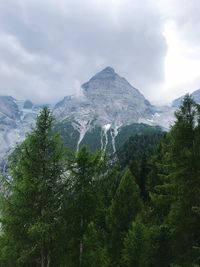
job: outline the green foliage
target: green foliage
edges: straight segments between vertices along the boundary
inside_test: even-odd
[[[186,266],[193,266],[199,258],[198,251],[194,249],[195,244],[199,244],[199,237],[200,231],[198,215],[194,212],[193,207],[197,206],[200,201],[200,191],[199,184],[200,180],[199,149],[200,151],[199,141],[200,137],[199,132],[199,107],[187,94],[180,109],[176,114],[177,121],[166,138],[160,146],[157,157],[153,159],[155,167],[150,176],[149,183],[151,190],[151,202],[155,216],[157,215],[157,222],[163,224],[167,225],[167,229],[169,229],[170,243],[168,246],[168,252],[171,249],[170,263],[175,265]]]
[[[141,135],[153,135],[163,131],[162,130],[159,126],[152,126],[141,123],[140,124],[136,123],[130,125],[128,125],[122,128],[118,134],[115,141],[116,141],[116,147],[118,151],[128,139],[135,136],[136,135],[140,136]]]
[[[84,236],[86,233],[89,225],[91,221],[96,221],[100,213],[101,199],[99,192],[99,181],[101,176],[100,173],[103,172],[104,165],[104,161],[100,152],[95,155],[91,154],[86,148],[87,147],[82,147],[80,151],[72,158],[71,162],[68,167],[69,167],[68,184],[66,194],[65,217],[68,227],[67,231],[68,243],[66,246],[68,251],[67,256],[70,266],[83,266],[83,258],[85,250],[85,243]]]
[[[117,266],[119,263],[123,244],[123,240],[132,222],[136,217],[142,206],[141,200],[139,194],[139,190],[134,180],[134,178],[131,174],[130,171],[126,171],[121,180],[120,183],[110,207],[108,210],[108,218],[107,220],[109,232],[109,250],[111,257],[112,266]]]
[[[145,260],[146,256],[145,252],[146,235],[145,231],[146,231],[145,227],[141,223],[133,222],[132,226],[129,231],[125,239],[124,240],[124,246],[122,258],[122,266],[127,267],[133,267],[131,266],[138,267],[143,267],[147,266]]]
[[[117,152],[119,163],[123,170],[127,165],[135,177],[137,183],[140,189],[140,194],[144,201],[147,201],[148,197],[147,184],[147,178],[151,169],[150,168],[150,164],[149,160],[151,155],[154,154],[160,141],[164,138],[165,134],[164,132],[157,131],[153,132],[149,131],[151,133],[138,135],[137,134],[129,138],[124,144]]]
[[[200,267],[200,186],[200,107],[187,94],[182,105],[176,113],[176,122],[168,134],[161,133],[158,128],[135,125],[125,127],[118,135],[118,145],[131,134],[134,134],[118,151],[113,157],[107,158],[104,150],[93,154],[84,146],[77,152],[65,152],[64,145],[74,148],[78,136],[73,135],[72,125],[62,128],[63,124],[55,126],[65,132],[62,139],[55,132],[52,115],[45,107],[38,118],[36,126],[23,143],[17,147],[10,159],[9,177],[1,177],[0,214],[1,225],[0,238],[0,266],[5,267],[55,267],[138,267]],[[96,129],[93,133],[88,134],[82,144],[87,143],[90,151],[95,151],[100,144],[95,145],[95,140],[99,137],[100,129]],[[93,141],[90,134],[94,137]]]
[[[115,141],[116,143],[116,149],[120,149],[121,147],[131,136],[144,134],[145,135],[153,135],[162,132],[161,128],[157,126],[155,127],[144,124],[138,124],[136,123],[123,127],[118,134]],[[76,151],[77,147],[77,143],[79,139],[80,134],[79,133],[73,126],[73,122],[66,120],[61,121],[63,122],[57,122],[54,127],[54,131],[57,132],[59,131],[62,138],[62,140],[65,146],[73,150],[74,151]],[[80,144],[80,146],[87,146],[87,147],[90,151],[94,153],[99,150],[101,149],[102,128],[94,126],[90,131],[86,132],[86,133],[83,139]],[[107,133],[108,139],[107,151],[110,153],[113,153],[112,142],[111,132],[110,129]]]
[[[173,188],[172,194],[173,200],[168,220],[173,236],[173,241],[172,245],[178,254],[174,255],[175,263],[185,266],[192,263],[197,256],[197,254],[193,247],[196,243],[199,243],[199,233],[200,235],[199,219],[198,215],[193,211],[193,207],[198,205],[200,202],[200,190],[199,186],[200,178],[200,167],[199,163],[200,157],[200,150],[199,141],[200,137],[199,132],[200,125],[199,124],[199,108],[187,94],[180,109],[176,114],[177,121],[171,131],[171,136],[172,142],[169,160],[169,164],[171,165],[170,177]],[[194,236],[193,233],[197,233]]]
[[[101,149],[101,133],[102,129],[99,127],[95,127],[90,130],[92,131],[88,131],[85,135],[80,145],[83,146],[87,146],[87,147],[90,151],[94,153],[99,150]]]
[[[53,132],[59,132],[61,136],[63,144],[68,148],[75,151],[77,147],[77,144],[79,137],[80,134],[79,134],[78,130],[75,130],[72,124],[73,123],[67,120],[65,120],[63,121],[58,123],[58,121],[54,126]]]
[[[138,165],[140,165],[142,160],[142,158],[144,155],[148,156],[154,153],[158,145],[163,137],[164,137],[165,133],[157,131],[158,132],[147,134],[143,134],[145,133],[139,134],[141,135],[135,134],[136,135],[130,137],[117,152],[120,164],[122,167],[133,164],[131,163],[136,161]]]
[[[57,233],[61,224],[60,209],[62,205],[63,185],[62,179],[64,171],[64,152],[63,147],[58,134],[52,135],[52,129],[53,117],[48,109],[44,108],[39,116],[34,130],[29,134],[24,142],[17,148],[10,161],[10,172],[12,179],[7,181],[9,184],[9,192],[4,197],[2,203],[1,220],[3,233],[1,237],[5,244],[2,255],[3,261],[8,261],[8,266],[40,266],[43,262],[44,266],[48,266],[48,262],[52,262],[56,254],[57,248],[55,244],[57,240]]]
[[[108,254],[104,245],[105,240],[104,233],[101,229],[97,229],[97,228],[93,222],[88,225],[88,226],[87,230],[84,236],[85,250],[83,262],[84,260],[84,262],[83,266],[88,267],[88,266],[93,267],[109,267],[109,261]]]

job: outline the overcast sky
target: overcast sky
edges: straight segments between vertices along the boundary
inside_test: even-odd
[[[78,94],[82,83],[86,81],[94,74],[107,66],[112,66],[118,74],[126,78],[133,86],[138,88],[147,98],[154,102],[164,103],[187,92],[191,92],[200,88],[200,0],[0,0],[0,95],[11,95],[19,99],[30,99],[38,103],[45,102],[54,103],[69,94]]]

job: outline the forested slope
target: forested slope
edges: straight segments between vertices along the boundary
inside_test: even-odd
[[[105,155],[105,150],[93,154],[83,147],[76,154],[65,148],[59,134],[53,133],[53,118],[48,109],[44,108],[39,117],[35,128],[18,147],[11,157],[9,166],[10,176],[1,178],[1,197],[0,267],[35,267],[39,266],[46,267],[159,267],[196,267],[200,265],[200,107],[187,95],[176,115],[176,122],[168,134],[159,132],[131,137],[124,146],[119,149],[113,158]]]

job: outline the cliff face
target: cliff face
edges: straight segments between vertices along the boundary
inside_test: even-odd
[[[71,96],[65,98],[54,107],[54,114],[58,120],[65,120],[72,121],[74,128],[80,132],[80,137],[78,141],[78,147],[87,132],[91,132],[96,127],[100,127],[102,130],[102,136],[104,136],[105,142],[104,146],[106,145],[107,139],[106,134],[110,129],[112,133],[113,143],[114,145],[114,140],[117,135],[120,128],[126,125],[143,122],[149,123],[154,113],[155,113],[154,108],[146,98],[135,88],[129,84],[127,80],[119,76],[112,67],[107,67],[81,86],[82,93],[80,97]]]
[[[87,82],[80,87],[81,92],[79,98],[74,95],[67,96],[61,101],[56,104],[52,110],[57,122],[56,129],[60,131],[65,139],[66,145],[74,149],[79,149],[80,145],[85,144],[89,145],[92,143],[93,150],[101,148],[106,150],[108,146],[110,151],[116,152],[116,140],[123,140],[135,132],[140,132],[144,127],[142,126],[138,129],[136,125],[142,123],[154,126],[159,125],[166,129],[173,123],[175,107],[158,107],[152,106],[146,98],[124,78],[118,75],[113,68],[108,67],[95,75]],[[33,125],[41,107],[28,100],[20,101],[8,96],[0,96],[0,157],[2,158],[6,152],[15,147],[16,143],[21,142],[25,137],[26,132],[30,131],[32,125]],[[126,134],[122,135],[125,129]]]
[[[17,100],[10,96],[0,96],[0,158],[3,158],[6,152],[13,148],[16,144],[24,139],[26,132],[30,131],[31,127],[34,123],[37,115],[39,111],[39,107],[33,107],[35,106],[30,107],[30,104],[27,108],[27,101],[21,101]]]
[[[82,85],[82,96],[78,98],[72,96],[66,98],[55,106],[54,113],[59,118],[68,118],[72,117],[79,122],[80,120],[84,120],[85,122],[93,121],[97,125],[102,127],[107,124],[111,124],[112,127],[114,127],[137,122],[150,118],[155,111],[149,102],[137,89],[133,87],[123,78],[118,75],[111,67],[108,67],[94,76],[87,82]]]

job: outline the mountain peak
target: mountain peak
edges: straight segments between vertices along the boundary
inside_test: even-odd
[[[101,84],[103,82],[113,81],[118,77],[119,77],[118,75],[113,68],[108,66],[108,67],[105,68],[101,71],[96,74],[87,82],[81,85],[83,86],[81,86],[86,92],[88,88],[91,84],[96,83]],[[98,85],[97,87],[99,87]]]
[[[109,66],[103,69],[103,70],[99,72],[91,78],[91,80],[98,79],[104,79],[113,78],[111,79],[115,78],[116,74],[117,75],[115,71],[112,67]]]
[[[115,72],[114,68],[113,68],[109,66],[108,66],[101,71],[102,72],[103,72],[115,74]]]

